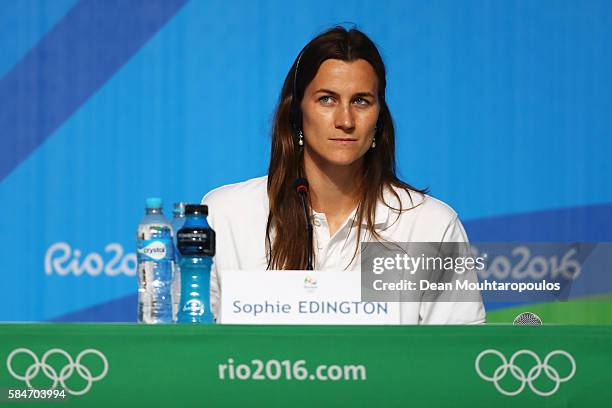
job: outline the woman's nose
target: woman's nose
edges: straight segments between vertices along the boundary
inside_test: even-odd
[[[346,132],[351,132],[355,127],[355,121],[353,113],[350,106],[338,106],[335,117],[335,126],[337,129],[341,129]]]

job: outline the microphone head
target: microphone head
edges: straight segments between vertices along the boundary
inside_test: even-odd
[[[308,181],[304,178],[297,178],[294,182],[293,186],[295,191],[299,194],[307,194],[308,192],[308,186],[309,188]]]
[[[529,312],[525,312],[520,314],[514,319],[513,324],[516,325],[542,325],[542,321],[539,316],[533,313]]]

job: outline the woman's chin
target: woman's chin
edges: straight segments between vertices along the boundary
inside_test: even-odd
[[[360,165],[364,154],[360,154],[361,152],[351,149],[339,148],[341,149],[329,149],[324,152],[317,152],[311,149],[305,153],[305,160],[311,160],[321,168],[334,167],[348,167]]]
[[[334,167],[349,167],[359,165],[361,161],[361,157],[354,154],[348,155],[344,154],[338,154],[327,158],[324,158],[327,166]]]

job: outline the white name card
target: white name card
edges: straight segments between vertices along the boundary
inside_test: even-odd
[[[225,324],[340,324],[387,325],[400,323],[398,303],[368,302],[361,302],[360,273],[351,271],[224,271],[221,281],[221,306],[218,322]]]

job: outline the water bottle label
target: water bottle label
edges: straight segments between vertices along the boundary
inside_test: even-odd
[[[210,256],[214,256],[215,252],[215,231],[209,228],[189,227],[184,227],[177,232],[177,248],[182,255],[190,255],[194,256],[199,255]]]
[[[151,261],[172,260],[174,256],[173,245],[173,241],[170,239],[153,239],[149,240],[139,240],[137,245],[138,261]]]

